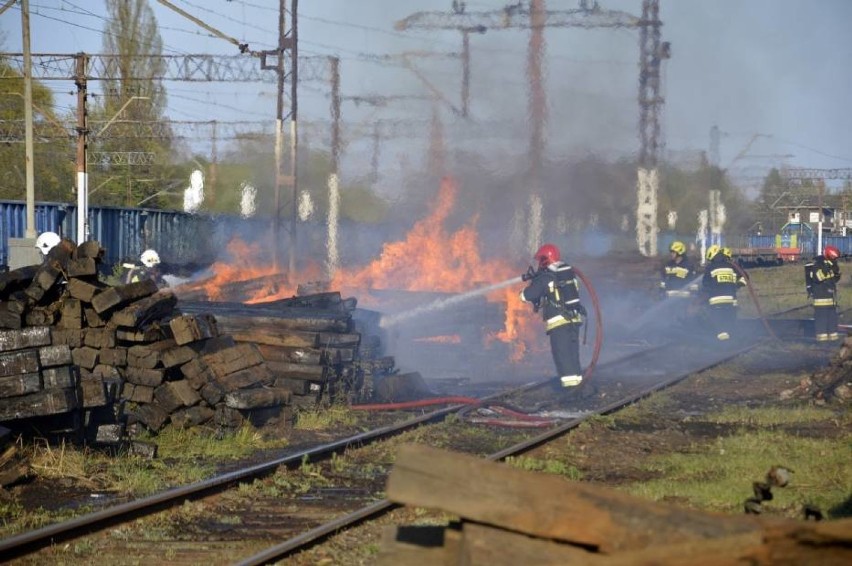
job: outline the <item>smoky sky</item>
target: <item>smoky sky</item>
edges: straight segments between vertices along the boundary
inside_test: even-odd
[[[672,58],[664,64],[662,124],[666,153],[675,156],[709,150],[711,126],[720,128],[720,163],[741,176],[762,175],[770,166],[847,167],[852,163],[852,119],[847,102],[852,91],[852,39],[846,25],[852,18],[852,2],[828,0],[806,3],[796,0],[661,0],[662,40],[671,42]],[[462,121],[450,107],[460,108],[461,62],[450,57],[414,58],[414,64],[425,81],[399,63],[380,56],[410,51],[450,54],[462,50],[459,31],[394,31],[393,23],[418,11],[450,11],[449,0],[316,0],[300,3],[300,55],[309,56],[338,55],[341,59],[341,92],[346,97],[373,95],[422,96],[439,92],[444,101],[404,99],[377,106],[344,100],[344,175],[360,176],[367,170],[374,150],[366,128],[378,120],[405,122],[406,131],[382,144],[379,159],[388,183],[423,166],[429,143],[429,121],[438,107],[448,146],[482,154],[497,163],[526,152],[529,134],[529,92],[526,69],[529,32],[518,30],[493,30],[471,37],[471,119]],[[638,148],[638,30],[546,29],[544,67],[547,103],[546,145],[548,159],[593,155],[609,159],[634,155]],[[167,82],[168,116],[175,120],[273,120],[275,115],[275,84],[225,84]],[[106,11],[102,3],[48,0],[30,5],[33,52],[100,52]],[[278,1],[188,2],[177,0],[175,5],[258,50],[275,47]],[[150,4],[161,26],[165,54],[203,53],[236,54],[236,48],[154,1]],[[327,148],[328,136],[321,125],[329,120],[329,86],[322,78],[300,83],[300,121],[321,124],[307,134],[309,144]],[[0,16],[6,51],[21,50],[20,11],[17,5]],[[57,110],[73,111],[73,85],[52,81]],[[601,8],[641,15],[641,0],[600,0]],[[466,2],[470,12],[500,9],[506,3],[482,0]],[[578,2],[548,0],[548,10],[576,9]],[[205,139],[196,142],[203,152]],[[89,87],[97,95],[97,82]]]

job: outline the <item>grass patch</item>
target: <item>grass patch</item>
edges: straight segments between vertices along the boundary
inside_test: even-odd
[[[703,420],[723,424],[738,424],[754,426],[773,426],[819,422],[832,422],[839,427],[849,424],[850,418],[848,414],[839,415],[834,411],[828,408],[805,405],[786,407],[751,408],[740,406],[729,406],[719,412],[706,415]]]
[[[699,508],[741,513],[743,503],[752,493],[752,481],[763,481],[768,470],[774,465],[780,465],[794,472],[789,487],[773,489],[774,500],[766,504],[767,508],[791,517],[799,517],[803,504],[814,504],[825,512],[840,508],[848,496],[848,489],[852,482],[852,467],[850,463],[852,444],[847,436],[838,447],[838,440],[806,439],[778,432],[761,431],[756,433],[744,433],[722,438],[711,444],[696,447],[687,454],[676,453],[650,459],[645,468],[654,472],[660,477],[650,481],[629,485],[626,490],[636,495],[655,500],[682,499]]]
[[[582,479],[583,475],[576,467],[561,460],[553,459],[539,459],[525,456],[515,457],[506,457],[506,463],[514,467],[527,471],[543,472],[548,474],[564,476],[572,480],[578,480]]]
[[[245,424],[237,430],[223,434],[218,434],[200,427],[184,429],[177,427],[169,427],[158,435],[149,439],[158,444],[158,452],[161,458],[182,459],[207,458],[226,459],[238,459],[249,455],[258,450],[278,448],[288,445],[286,439],[266,439],[259,431],[249,424]]]
[[[331,407],[318,409],[300,410],[296,416],[295,428],[302,430],[325,430],[335,427],[349,427],[354,426],[357,422],[356,414],[347,407],[343,405],[332,405]]]

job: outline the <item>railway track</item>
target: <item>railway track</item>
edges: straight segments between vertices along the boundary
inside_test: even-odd
[[[527,432],[510,446],[494,451],[484,456],[497,460],[522,453],[566,433],[592,416],[612,413],[662,389],[669,387],[695,373],[714,366],[753,348],[759,339],[724,353],[709,348],[679,349],[665,345],[641,350],[599,365],[593,378],[598,390],[607,393],[584,396],[553,386],[551,381],[531,383],[479,399],[482,404],[501,401],[532,410],[570,409],[568,416],[544,432]],[[400,424],[384,427],[339,440],[138,500],[121,504],[0,541],[0,555],[10,558],[36,553],[43,548],[126,524],[190,501],[217,496],[237,486],[270,476],[282,468],[293,469],[324,460],[348,450],[384,440],[425,425],[439,422],[470,407],[465,404],[452,405],[411,418]],[[298,526],[296,534],[284,534],[285,541],[241,560],[243,564],[261,564],[295,553],[336,532],[387,512],[393,505],[367,493],[370,503],[354,510],[348,508],[337,518],[315,520],[313,524]],[[292,532],[292,528],[276,529],[276,534]]]

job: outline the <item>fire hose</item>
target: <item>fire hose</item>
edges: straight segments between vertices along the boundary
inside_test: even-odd
[[[492,402],[485,402],[476,398],[460,396],[446,396],[412,401],[389,403],[354,405],[350,406],[351,410],[367,411],[401,410],[419,408],[435,405],[456,404],[469,405],[460,411],[459,415],[464,417],[473,410],[479,410],[489,412],[498,416],[496,417],[472,417],[467,419],[471,423],[499,426],[534,428],[548,427],[557,423],[558,419],[527,414],[504,403]],[[508,417],[502,419],[498,417]]]
[[[588,278],[578,268],[573,269],[583,283],[591,298],[595,313],[595,319],[596,323],[595,330],[595,342],[593,348],[592,358],[583,375],[584,379],[588,379],[592,374],[599,358],[600,353],[603,341],[603,327],[600,303],[596,293]]]
[[[777,340],[778,338],[772,329],[765,315],[764,314],[756,293],[746,273],[737,262],[731,262],[738,274],[747,280],[747,286],[751,298],[755,305],[758,315],[761,320],[763,325],[767,332],[773,339]]]

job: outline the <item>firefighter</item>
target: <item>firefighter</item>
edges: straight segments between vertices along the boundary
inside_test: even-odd
[[[697,290],[697,285],[692,282],[697,277],[693,263],[686,254],[686,247],[684,243],[680,241],[673,241],[669,249],[671,257],[661,270],[662,277],[660,283],[660,287],[666,298],[675,297],[690,297],[693,291]]]
[[[815,333],[817,341],[839,340],[836,289],[836,285],[841,276],[838,261],[840,253],[837,247],[826,245],[822,254],[816,257],[814,262],[806,265],[806,287],[809,297],[813,297]]]
[[[125,263],[121,266],[126,269],[122,279],[125,284],[133,283],[146,279],[151,279],[155,281],[158,286],[167,286],[167,282],[163,278],[159,266],[161,262],[159,255],[154,249],[146,249],[140,256],[141,265],[133,263]]]
[[[717,341],[729,341],[736,319],[736,308],[737,304],[736,295],[739,287],[747,285],[747,280],[737,267],[733,263],[730,249],[721,247],[714,244],[709,247],[706,253],[707,264],[702,280],[702,292],[707,301],[709,320]]]
[[[45,258],[53,248],[61,242],[61,238],[56,232],[44,232],[37,237],[35,246],[41,253]]]
[[[583,379],[580,365],[579,348],[579,330],[586,312],[580,302],[577,279],[571,266],[561,261],[559,248],[552,244],[544,244],[534,256],[539,268],[523,277],[530,282],[520,295],[521,301],[533,303],[535,311],[542,310],[554,362],[563,388],[581,385]]]

